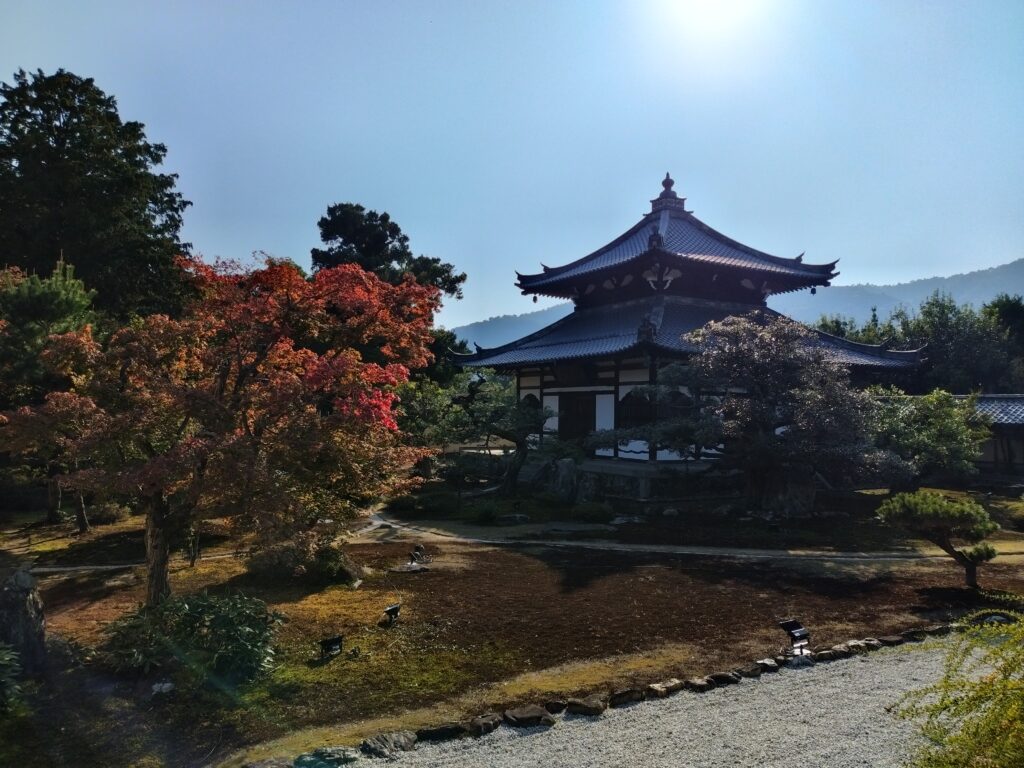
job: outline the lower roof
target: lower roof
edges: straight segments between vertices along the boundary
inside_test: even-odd
[[[618,357],[634,352],[659,351],[669,356],[685,356],[699,350],[683,336],[711,322],[757,310],[780,316],[772,310],[755,306],[712,301],[662,294],[641,299],[580,309],[544,328],[523,338],[493,349],[478,348],[473,355],[456,355],[456,363],[474,367],[512,368],[571,360]],[[881,345],[859,344],[815,330],[818,342],[831,358],[852,368],[891,369],[913,369],[921,360],[920,351],[902,351],[890,350]]]

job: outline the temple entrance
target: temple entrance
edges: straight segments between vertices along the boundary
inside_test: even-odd
[[[596,415],[595,394],[591,392],[562,393],[559,397],[558,439],[565,441],[574,441],[581,442],[596,430]]]

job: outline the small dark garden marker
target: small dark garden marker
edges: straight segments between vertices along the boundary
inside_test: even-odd
[[[791,642],[791,646],[790,653],[795,656],[806,655],[810,654],[809,646],[810,636],[809,631],[797,619],[786,619],[779,622],[779,627],[789,635]]]
[[[341,653],[343,646],[344,638],[341,634],[330,638],[326,638],[320,641],[320,657],[323,659],[337,655]]]

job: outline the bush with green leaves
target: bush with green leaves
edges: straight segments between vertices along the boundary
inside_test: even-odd
[[[363,576],[363,569],[348,556],[342,545],[329,536],[314,532],[297,534],[290,540],[268,546],[253,553],[248,562],[248,570],[257,573],[264,573],[289,578],[298,578],[317,583],[351,583]]]
[[[272,612],[262,600],[242,595],[216,596],[205,593],[172,597],[151,608],[144,607],[136,613],[113,622],[105,630],[108,636],[103,650],[105,660],[115,671],[147,674],[157,668],[177,674],[188,684],[222,687],[251,681],[270,669],[274,656],[272,645],[276,628],[284,618]]]
[[[0,642],[0,715],[8,713],[15,708],[20,701],[21,691],[19,680],[21,669],[18,654],[11,646]]]
[[[1000,528],[980,504],[968,498],[951,499],[933,491],[918,491],[913,493],[900,493],[884,501],[879,507],[878,514],[882,521],[923,537],[940,548],[965,569],[966,586],[977,588],[977,566],[996,557],[996,550],[982,540]],[[963,544],[974,545],[967,548]]]
[[[915,768],[963,768],[969,766],[992,768],[1018,768],[1024,764],[1024,615],[1002,612],[1016,623],[991,622],[986,620],[991,611],[968,617],[966,629],[954,641],[946,661],[944,675],[938,683],[911,694],[904,699],[900,715],[910,718],[923,718],[923,733],[929,741],[918,753],[912,763]]]
[[[131,516],[131,509],[125,505],[110,501],[106,501],[94,505],[89,509],[88,517],[91,524],[96,525],[105,525],[112,524],[126,520]]]

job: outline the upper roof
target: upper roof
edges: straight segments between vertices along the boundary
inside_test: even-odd
[[[666,174],[662,193],[652,201],[652,210],[627,232],[587,256],[560,267],[547,268],[539,274],[523,275],[518,273],[517,285],[526,293],[539,293],[553,295],[570,295],[569,285],[589,275],[627,264],[647,254],[682,263],[702,264],[745,271],[763,279],[762,289],[765,296],[811,286],[826,285],[836,276],[835,261],[824,264],[803,264],[802,255],[792,258],[783,258],[762,252],[731,239],[705,224],[685,209],[685,198],[680,198],[673,190],[674,181]]]
[[[698,349],[683,336],[712,322],[732,315],[741,315],[756,309],[778,316],[773,310],[746,305],[661,294],[640,299],[582,308],[531,335],[494,349],[478,348],[476,354],[457,356],[457,362],[474,367],[514,368],[529,365],[605,357],[624,356],[632,352],[659,351],[670,356],[690,355]],[[894,351],[881,346],[855,343],[815,330],[816,340],[831,358],[852,368],[889,369],[912,369],[920,360],[920,351]]]

